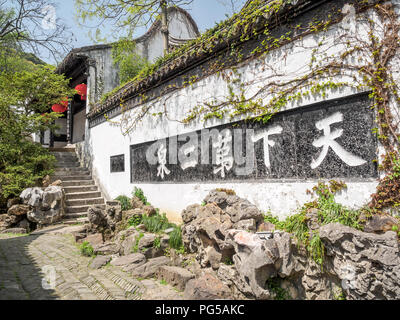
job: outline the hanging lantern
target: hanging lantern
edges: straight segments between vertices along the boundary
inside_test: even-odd
[[[87,85],[85,84],[80,84],[76,86],[75,89],[79,95],[80,95],[82,100],[86,100],[87,90]]]
[[[57,113],[63,113],[69,108],[61,104],[55,104],[52,106],[52,110]]]

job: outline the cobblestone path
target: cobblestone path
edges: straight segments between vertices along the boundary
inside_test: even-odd
[[[51,300],[55,299],[76,300],[137,300],[141,299],[166,300],[182,299],[182,294],[170,286],[161,284],[157,279],[140,280],[132,278],[129,274],[124,272],[119,267],[107,266],[95,271],[87,266],[92,259],[80,255],[79,250],[71,235],[54,233],[54,231],[43,232],[29,235],[30,236],[0,235],[0,300],[24,300],[28,299],[37,300]],[[47,290],[43,288],[42,281],[46,289],[45,275],[46,269],[55,271],[55,288]]]

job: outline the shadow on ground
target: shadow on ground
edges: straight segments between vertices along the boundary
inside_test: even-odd
[[[42,285],[46,278],[40,266],[36,264],[30,252],[30,246],[40,235],[40,233],[27,236],[4,235],[0,235],[0,300],[53,300],[58,298],[54,290],[46,290]]]

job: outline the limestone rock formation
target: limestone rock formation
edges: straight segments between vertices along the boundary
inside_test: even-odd
[[[27,217],[29,221],[36,223],[40,225],[48,225],[60,221],[63,216],[65,212],[65,195],[63,189],[60,187],[54,186],[50,186],[46,188],[30,188],[25,190],[21,193],[20,197],[25,205],[28,205],[30,209],[27,213]]]
[[[189,280],[186,284],[186,287],[184,293],[184,298],[188,300],[208,300],[231,299],[231,292],[229,288],[224,283],[211,273],[205,273],[204,275],[196,279]]]
[[[182,230],[184,245],[188,251],[197,253],[197,257],[202,267],[210,266],[215,270],[219,268],[221,262],[231,259],[234,252],[232,244],[225,241],[228,230],[234,228],[244,230],[256,231],[258,226],[263,222],[263,215],[256,207],[248,201],[235,195],[220,191],[215,190],[210,192],[204,200],[205,205],[192,205],[182,212],[182,218],[184,222]]]

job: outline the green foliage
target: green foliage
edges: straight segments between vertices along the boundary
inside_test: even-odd
[[[356,229],[361,230],[360,215],[362,210],[352,210],[345,207],[335,201],[335,194],[347,187],[344,183],[331,180],[328,184],[321,182],[313,188],[313,192],[318,196],[317,200],[306,204],[301,208],[299,213],[288,217],[283,222],[269,213],[264,216],[264,221],[273,223],[278,230],[283,230],[287,232],[292,233],[299,243],[304,245],[309,253],[312,259],[322,267],[324,259],[324,246],[320,238],[317,230],[311,231],[308,226],[308,219],[307,214],[310,209],[316,209],[317,215],[317,221],[320,226],[332,223],[339,223]]]
[[[135,42],[131,40],[126,38],[122,38],[117,42],[113,44],[112,49],[112,56],[114,64],[119,66],[119,76],[120,84],[126,83],[129,80],[135,77],[143,68],[147,67],[149,63],[146,59],[141,57],[140,55],[136,53],[136,46]]]
[[[160,279],[160,284],[163,285],[168,285],[167,281],[163,279],[161,281]]]
[[[163,231],[167,229],[175,226],[175,224],[170,223],[167,218],[165,213],[161,215],[157,213],[158,214],[156,214],[152,216],[143,215],[142,222],[145,226],[145,227],[148,232],[157,233]]]
[[[134,190],[134,192],[132,193],[134,197],[136,197],[141,200],[143,204],[147,205],[151,205],[150,204],[147,200],[147,199],[144,195],[143,190],[140,188],[135,187]]]
[[[119,195],[115,200],[119,201],[121,205],[122,210],[125,211],[132,209],[132,207],[131,203],[130,198],[124,195]]]
[[[173,231],[169,234],[169,243],[170,247],[175,249],[178,250],[182,249],[183,247],[182,234],[181,227],[177,226],[175,226]]]
[[[94,250],[92,246],[89,242],[85,241],[79,247],[81,255],[89,257],[92,257],[94,254]]]
[[[291,300],[292,298],[288,292],[287,290],[283,289],[280,285],[280,280],[277,278],[271,278],[267,280],[267,287],[273,295],[274,300]]]
[[[233,265],[234,263],[231,258],[227,257],[223,260],[223,263],[226,265]]]
[[[153,243],[153,247],[157,249],[159,249],[161,246],[161,239],[160,237],[156,237]]]
[[[41,179],[47,175],[52,174],[55,162],[55,158],[49,154],[48,150],[43,148],[40,144],[33,143],[30,138],[32,134],[56,129],[55,121],[60,115],[49,111],[52,104],[60,102],[65,97],[75,93],[68,86],[69,81],[62,76],[54,73],[54,68],[48,66],[34,65],[30,62],[26,64],[20,61],[20,63],[15,63],[12,69],[4,68],[0,73],[0,207],[4,206],[7,198],[19,196],[22,190],[28,187],[41,184]]]
[[[130,227],[134,226],[135,227],[141,224],[142,222],[142,216],[140,215],[135,215],[131,217],[128,221],[128,226]]]
[[[135,243],[132,249],[133,254],[134,253],[136,253],[140,250],[138,248],[140,239],[144,237],[144,233],[141,232],[135,239]]]

